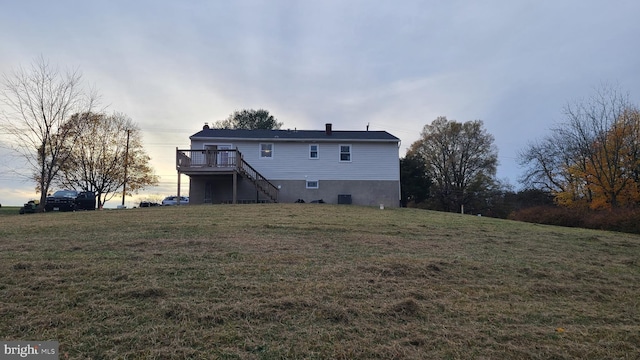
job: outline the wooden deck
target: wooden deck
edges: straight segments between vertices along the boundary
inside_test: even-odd
[[[243,159],[242,155],[237,149],[223,150],[184,150],[176,149],[176,168],[178,172],[178,195],[179,197],[180,179],[180,174],[184,174],[188,176],[195,175],[221,175],[228,174],[233,176],[233,203],[237,203],[237,176],[242,176],[248,179],[255,185],[257,189],[270,198],[272,202],[277,202],[279,189]]]
[[[242,155],[236,150],[181,150],[177,149],[176,166],[179,172],[186,174],[192,172],[196,174],[200,174],[208,172],[212,173],[229,172],[235,171],[237,167],[237,159]]]

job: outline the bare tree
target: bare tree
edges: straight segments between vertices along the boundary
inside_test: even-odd
[[[0,98],[7,110],[0,122],[0,129],[12,137],[9,146],[25,159],[30,172],[29,178],[36,182],[36,190],[40,192],[40,207],[43,208],[49,188],[69,154],[65,147],[71,137],[75,136],[75,132],[71,133],[63,126],[70,116],[75,113],[89,114],[96,101],[97,97],[94,92],[86,93],[81,85],[81,74],[76,70],[61,73],[57,68],[50,65],[48,61],[41,57],[33,61],[29,69],[20,68],[8,74],[4,74]]]
[[[546,137],[539,141],[531,142],[522,150],[518,154],[519,165],[529,168],[519,180],[529,188],[539,189],[548,192],[555,193],[567,191],[569,188],[568,184],[573,182],[573,176],[569,170],[574,161],[566,143],[559,132],[553,132],[550,136]]]
[[[55,182],[61,186],[80,190],[96,192],[99,206],[103,206],[105,202],[110,200],[126,184],[126,190],[129,195],[148,186],[152,186],[158,184],[158,178],[149,164],[150,159],[143,147],[140,128],[126,114],[116,113],[109,115],[91,113],[93,114],[75,114],[64,126],[69,133],[78,132],[72,137],[75,141],[67,145],[70,153]]]
[[[457,211],[461,205],[469,204],[475,196],[494,186],[497,167],[497,150],[493,143],[494,139],[492,135],[487,133],[483,126],[483,122],[479,120],[460,123],[440,116],[430,124],[424,126],[420,139],[412,146],[424,159],[430,177],[434,183],[431,187],[434,199],[438,201],[441,210],[450,211]]]

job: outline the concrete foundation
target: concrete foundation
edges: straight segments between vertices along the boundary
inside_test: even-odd
[[[352,180],[348,181],[320,180],[317,189],[306,189],[306,180],[270,180],[279,190],[278,203],[293,203],[300,199],[309,202],[320,200],[334,205],[338,203],[369,206],[399,207],[400,187],[398,181],[368,181]],[[233,180],[231,175],[218,175],[214,176],[190,176],[190,204],[210,203],[214,204],[231,203],[233,199]],[[255,188],[254,184],[246,178],[238,177],[237,202],[242,203],[269,202],[268,198]]]

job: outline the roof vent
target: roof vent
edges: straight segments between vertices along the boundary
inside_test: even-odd
[[[203,127],[203,130],[207,130],[210,129],[209,125],[206,121]]]
[[[327,136],[333,135],[332,134],[332,124],[330,123],[326,123],[325,126],[325,131]]]

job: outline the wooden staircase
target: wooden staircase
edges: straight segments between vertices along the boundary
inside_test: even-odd
[[[249,180],[254,184],[256,188],[273,202],[276,203],[278,202],[278,197],[279,189],[263,176],[248,163],[244,160],[240,152],[237,152],[239,159],[236,164],[238,164],[236,168],[239,174],[240,174]]]

